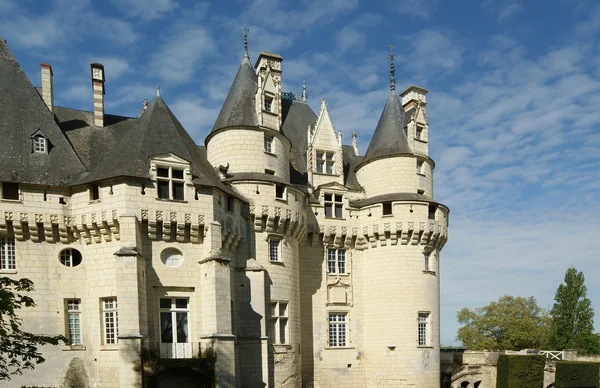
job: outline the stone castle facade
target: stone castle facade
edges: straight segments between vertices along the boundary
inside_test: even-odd
[[[433,200],[433,160],[428,157],[429,127],[426,112],[426,90],[412,86],[398,96],[392,78],[391,91],[364,157],[359,154],[355,134],[350,145],[343,144],[341,131],[336,131],[324,99],[317,114],[307,104],[306,88],[300,97],[281,91],[282,57],[262,52],[253,67],[247,50],[216,122],[202,147],[195,144],[159,94],[136,118],[104,113],[105,67],[91,64],[93,112],[54,106],[51,66],[42,63],[42,88],[34,88],[5,44],[0,38],[0,130],[4,143],[0,156],[0,276],[32,279],[36,289],[32,296],[38,306],[19,311],[27,331],[68,336],[70,345],[42,348],[46,362],[10,381],[7,386],[69,386],[74,379],[87,387],[193,386],[190,381],[223,387],[440,387],[439,313],[440,309],[439,254],[447,239],[449,208]]]

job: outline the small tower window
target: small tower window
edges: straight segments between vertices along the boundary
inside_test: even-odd
[[[286,195],[286,187],[283,185],[277,185],[275,186],[276,190],[276,198],[279,199],[287,200]]]
[[[163,199],[184,200],[184,172],[183,170],[170,167],[157,167],[157,184],[158,198]]]
[[[324,196],[324,200],[325,216],[331,218],[343,218],[343,195],[335,194],[329,194],[325,193]]]
[[[264,99],[264,110],[269,112],[273,112],[272,111],[273,98],[271,97],[265,96]]]
[[[273,136],[264,135],[264,151],[269,153],[273,153]]]
[[[417,173],[419,174],[423,174],[423,166],[424,162],[421,160],[417,160],[416,165]]]
[[[423,126],[419,125],[417,125],[415,134],[415,138],[419,140],[423,140],[422,136],[424,128]]]
[[[383,210],[383,215],[392,215],[392,203],[390,202],[385,202],[382,204]]]
[[[428,210],[428,219],[431,220],[435,220],[436,210],[437,212],[437,206],[435,205],[429,205]]]
[[[81,264],[82,260],[82,255],[78,250],[70,248],[66,248],[60,252],[60,261],[64,266],[69,267],[75,267]]]
[[[99,200],[100,197],[99,192],[99,185],[97,184],[92,184],[89,191],[90,195],[90,201],[94,201]]]
[[[36,153],[47,153],[47,141],[43,136],[39,135],[38,135],[33,138],[33,152]]]

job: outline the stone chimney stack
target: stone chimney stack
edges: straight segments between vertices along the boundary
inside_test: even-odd
[[[41,76],[42,98],[43,100],[51,112],[53,111],[53,74],[51,66],[48,64],[41,64]]]
[[[425,97],[428,92],[427,90],[417,86],[411,85],[403,92],[400,95],[402,99],[402,104],[405,112],[414,106],[420,105],[422,106],[426,104],[426,97]]]
[[[99,127],[104,127],[104,101],[105,89],[104,84],[105,80],[104,73],[104,65],[96,63],[91,63],[91,72],[93,89],[94,103],[94,126]]]
[[[277,54],[266,52],[261,52],[256,61],[254,66],[257,72],[259,83],[259,88],[265,88],[264,82],[267,70],[268,68],[273,78],[275,89],[271,91],[274,95],[271,96],[274,100],[272,104],[273,113],[277,114],[278,118],[278,126],[280,129],[282,122],[282,116],[281,77],[282,70],[281,66],[283,58]],[[262,102],[261,105],[265,105]]]
[[[354,132],[352,134],[352,145],[355,155],[356,156],[360,156],[357,140],[357,134],[358,133]]]

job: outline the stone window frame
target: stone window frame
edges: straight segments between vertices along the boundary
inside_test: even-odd
[[[16,273],[17,269],[16,246],[15,239],[4,236],[5,237],[0,237],[0,272],[7,273]]]
[[[83,339],[82,308],[81,299],[77,298],[70,298],[65,300],[65,309],[66,331],[66,335],[69,340],[69,345],[74,346],[83,345]],[[78,329],[76,333],[74,329]]]
[[[273,108],[275,104],[275,95],[272,94],[266,91],[263,95],[263,101],[262,110],[269,113],[274,113]]]
[[[339,219],[344,219],[344,193],[328,192],[323,192],[323,197],[324,215],[326,218]],[[328,211],[328,207],[330,210],[332,215],[327,215]],[[331,196],[330,199],[327,199],[327,196]],[[340,197],[340,200],[338,202],[337,197]],[[340,212],[338,218],[338,208]]]
[[[162,342],[161,313],[170,313],[171,315],[172,334],[173,335],[171,344],[191,344],[192,332],[193,327],[191,310],[190,306],[192,306],[191,295],[168,294],[159,296],[158,301],[158,342],[161,344],[170,344],[167,342]],[[183,313],[187,314],[187,326],[186,341],[184,342],[175,341],[177,337],[177,313]],[[170,300],[170,307],[161,307],[161,300]],[[177,306],[177,300],[186,300],[186,307]]]
[[[416,171],[417,175],[426,176],[426,175],[423,171],[423,166],[424,168],[425,161],[421,159],[416,159]]]
[[[431,327],[431,312],[423,310],[424,311],[418,311],[417,316],[417,346],[421,348],[427,348],[432,347],[431,342],[431,334],[432,336]]]
[[[272,135],[264,134],[264,152],[268,153],[269,154],[275,154],[274,149],[274,136]]]
[[[100,298],[101,315],[102,337],[102,344],[106,346],[113,346],[118,344],[118,338],[119,334],[118,325],[118,301],[116,296],[106,297]]]
[[[268,254],[269,262],[277,263],[282,262],[282,253],[281,244],[282,238],[275,236],[269,236],[267,240]]]
[[[343,248],[337,248],[329,247],[326,252],[327,254],[327,273],[334,275],[346,275],[350,272],[348,272],[347,249]],[[343,263],[343,270],[340,270],[340,263]],[[343,252],[343,255],[339,255]]]
[[[350,321],[349,316],[349,311],[345,310],[336,310],[327,311],[327,323],[328,321],[327,330],[327,343],[326,347],[335,349],[344,348],[350,348],[350,334],[349,325]],[[335,320],[331,321],[333,316],[338,317],[343,317],[344,321]],[[343,333],[338,329],[343,326]],[[343,343],[342,343],[341,339],[343,339]]]
[[[336,152],[332,150],[316,149],[315,152],[315,172],[319,174],[330,175],[336,175],[336,170],[335,172],[336,164],[335,162],[336,158]],[[332,157],[328,158],[329,154]]]
[[[167,155],[157,156],[151,159],[150,164],[150,178],[154,183],[156,190],[156,195],[155,199],[161,201],[165,201],[186,202],[186,187],[192,185],[190,163],[186,160],[171,154]],[[158,183],[160,181],[169,181],[169,198],[160,198]],[[178,199],[174,198],[173,183],[183,183],[183,199]],[[168,177],[158,176],[158,169],[168,169]],[[173,178],[172,169],[183,172],[182,178]]]
[[[268,334],[269,342],[274,345],[290,345],[289,330],[289,301],[285,300],[269,300],[269,332]],[[284,308],[283,313],[281,309],[282,305]],[[282,332],[284,338],[282,339]]]
[[[22,190],[20,183],[10,182],[0,182],[0,198],[2,201],[13,202],[22,202],[21,198]],[[6,197],[6,193],[9,191],[9,186],[13,186],[10,189],[11,192],[16,194],[16,197]],[[15,189],[16,187],[16,191],[15,193]]]
[[[185,260],[183,252],[179,249],[171,246],[165,247],[167,248],[162,249],[160,255],[160,259],[163,265],[168,268],[178,268],[182,266]],[[169,259],[176,255],[180,257],[178,265],[168,264]],[[169,254],[168,257],[165,255]]]

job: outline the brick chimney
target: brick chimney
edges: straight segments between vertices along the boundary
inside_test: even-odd
[[[48,64],[41,63],[41,76],[42,98],[43,100],[51,112],[53,111],[53,74],[51,66]]]
[[[104,84],[105,80],[104,73],[104,65],[96,63],[91,63],[91,72],[93,89],[94,103],[94,126],[99,127],[104,127],[104,99],[105,89]]]

